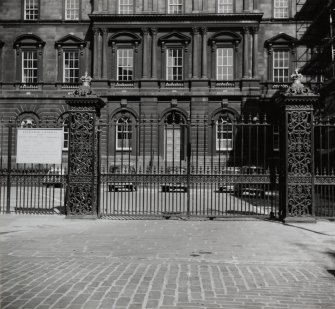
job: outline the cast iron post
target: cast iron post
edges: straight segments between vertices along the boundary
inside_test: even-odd
[[[297,70],[291,76],[294,81],[287,91],[281,97],[281,104],[283,105],[285,118],[284,121],[284,143],[283,141],[284,150],[282,153],[285,157],[283,163],[282,192],[283,196],[282,201],[285,205],[282,205],[282,216],[286,222],[299,221],[315,221],[314,215],[313,194],[314,164],[313,165],[314,149],[314,139],[313,126],[314,106],[320,97],[301,83],[302,76]]]
[[[66,97],[66,102],[69,106],[69,138],[68,176],[67,197],[67,201],[66,205],[68,218],[97,218],[97,195],[98,157],[98,143],[97,120],[100,116],[100,110],[105,104],[101,98],[92,92],[90,85],[91,78],[87,74],[81,78],[82,85],[70,95]]]

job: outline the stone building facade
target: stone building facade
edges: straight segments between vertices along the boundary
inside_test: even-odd
[[[204,119],[217,125],[229,123],[242,116],[260,117],[268,112],[268,121],[276,122],[276,113],[271,99],[279,89],[287,89],[291,75],[296,67],[297,49],[296,29],[298,24],[294,19],[297,7],[296,0],[64,0],[57,1],[43,0],[1,0],[0,7],[0,112],[4,120],[13,119],[21,126],[34,125],[47,117],[54,118],[65,126],[64,154],[67,150],[67,131],[66,124],[67,108],[64,97],[75,89],[86,71],[92,78],[92,88],[107,103],[101,112],[101,120],[124,124],[136,122],[146,118],[157,119],[169,124]],[[117,134],[110,137],[116,151],[119,146],[124,150],[131,141],[120,141]],[[214,153],[221,150],[217,144],[219,137],[217,133],[209,149]],[[169,138],[179,139],[179,134]],[[109,138],[107,132],[103,138]]]

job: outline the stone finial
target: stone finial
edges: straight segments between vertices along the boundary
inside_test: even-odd
[[[90,84],[92,79],[88,74],[86,70],[84,77],[83,75],[80,79],[82,82],[82,86],[89,87],[90,87]]]
[[[93,98],[97,97],[97,95],[93,93],[90,83],[91,83],[92,79],[88,74],[89,73],[85,72],[85,75],[80,78],[80,81],[83,83],[73,92],[68,94],[68,97],[82,97]]]
[[[298,72],[298,68],[296,68],[294,73],[291,76],[292,79],[295,84],[302,84],[301,81],[303,77],[303,75],[302,74]]]
[[[312,96],[316,94],[309,88],[304,85],[301,81],[303,79],[303,75],[300,73],[299,73],[297,68],[296,68],[294,73],[291,76],[291,77],[293,81],[292,85],[289,87],[285,93],[286,96],[296,96],[303,95]]]

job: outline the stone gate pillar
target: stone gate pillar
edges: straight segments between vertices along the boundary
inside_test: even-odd
[[[97,130],[96,125],[97,119],[100,115],[100,110],[105,104],[102,99],[92,92],[90,85],[91,78],[87,74],[80,79],[84,83],[71,94],[66,97],[66,102],[69,106],[69,142],[68,165],[68,181],[66,201],[67,218],[97,218],[97,179],[98,167],[97,163],[98,149]]]
[[[284,94],[283,93],[280,99],[284,112],[283,148],[282,155],[284,156],[283,165],[283,174],[281,187],[282,203],[282,216],[285,222],[314,221],[313,189],[314,161],[313,163],[314,153],[313,145],[314,143],[313,120],[314,112],[314,106],[320,97],[304,86],[301,82],[302,75],[296,71],[292,76],[294,82]]]

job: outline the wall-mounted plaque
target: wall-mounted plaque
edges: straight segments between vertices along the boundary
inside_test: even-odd
[[[16,162],[19,163],[44,164],[61,164],[62,158],[63,136],[63,128],[56,129],[40,128],[41,129],[29,128],[17,128],[17,153]]]

